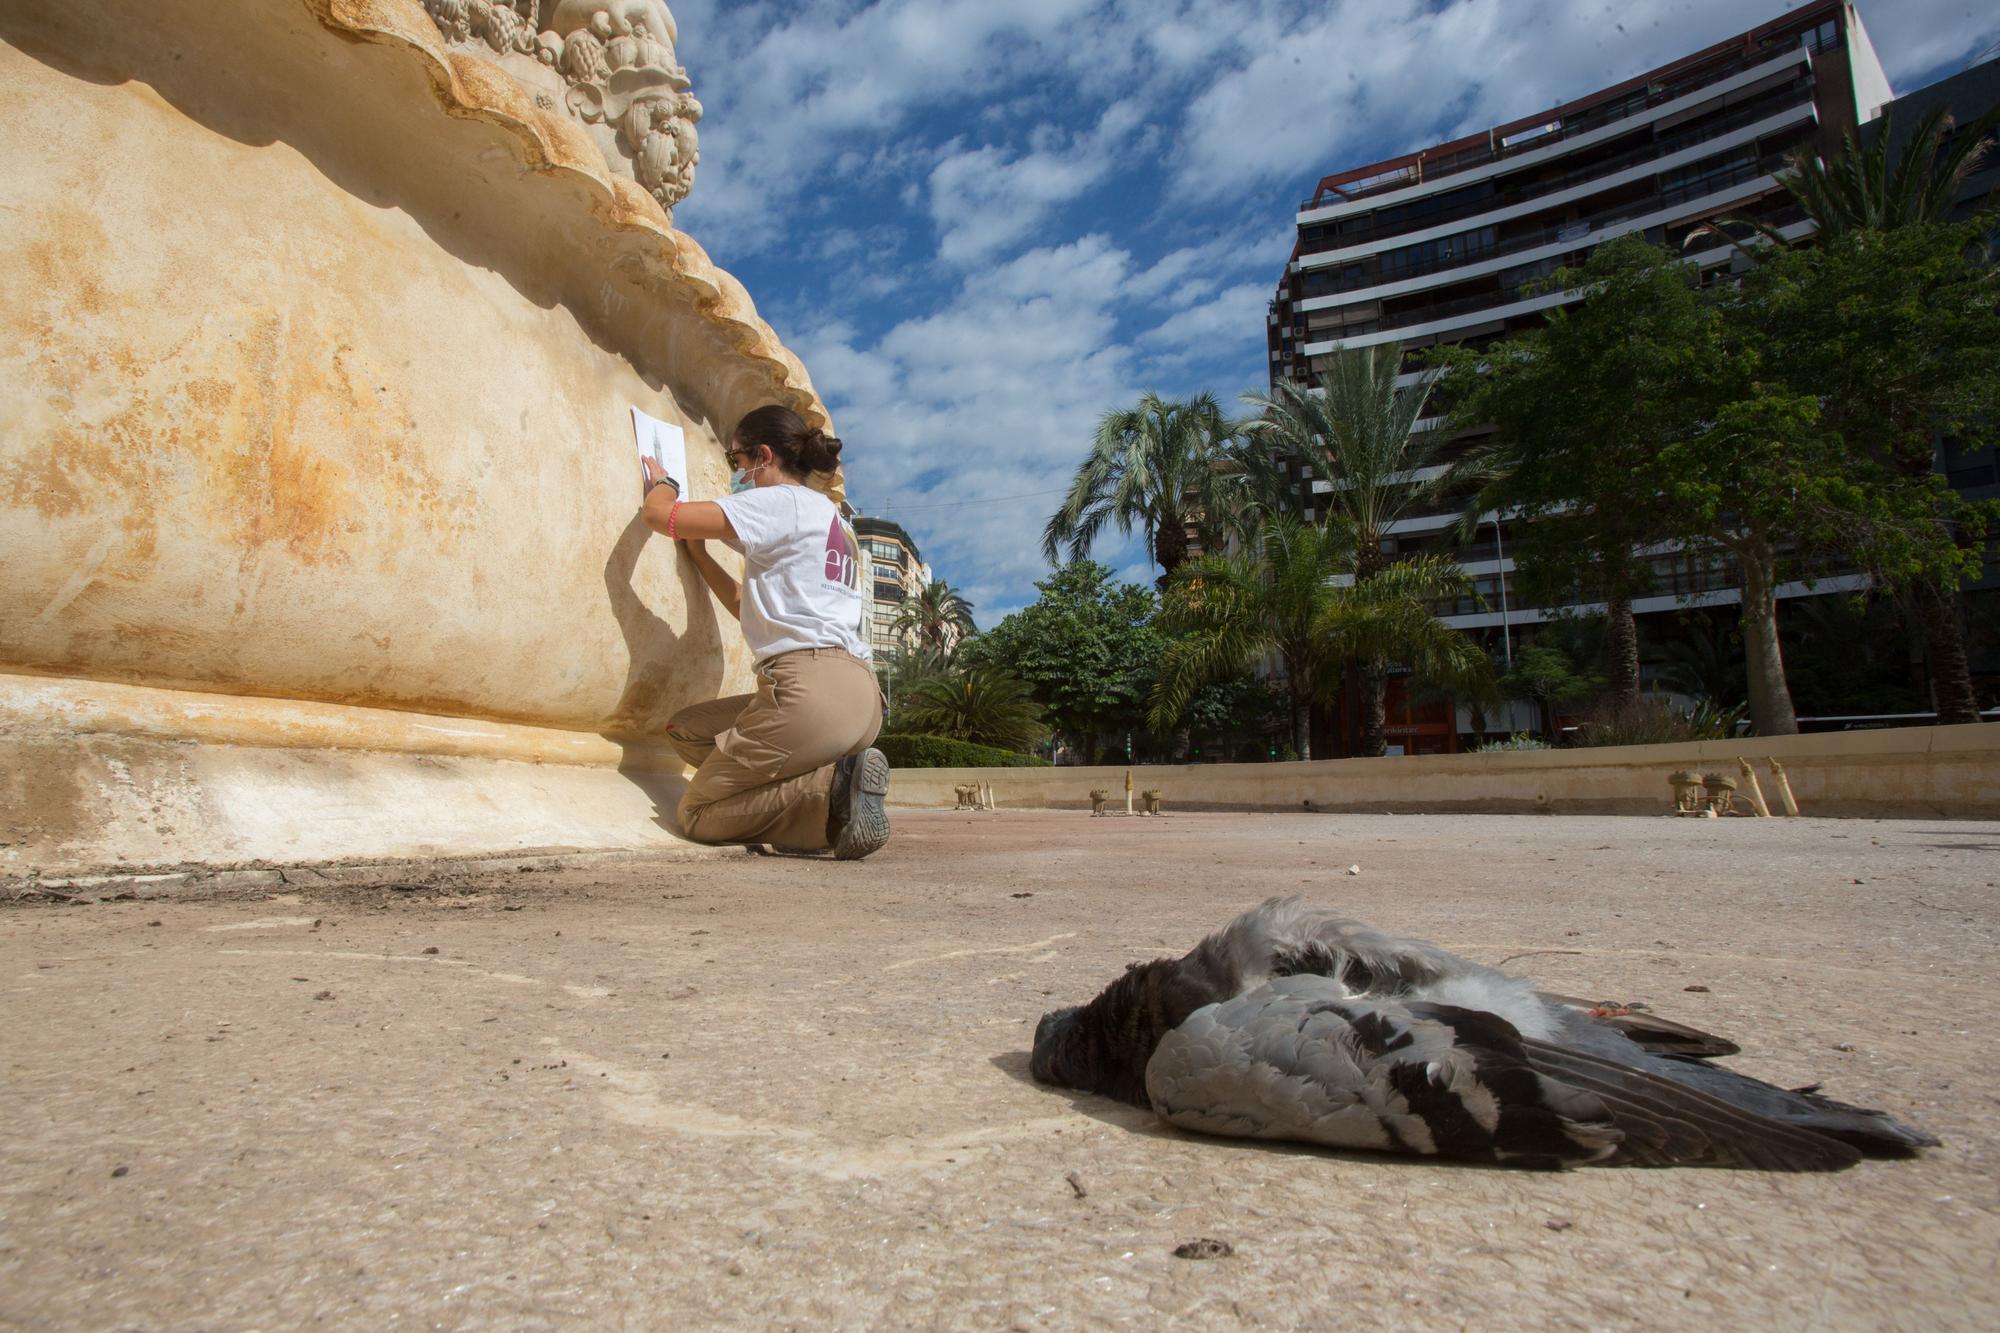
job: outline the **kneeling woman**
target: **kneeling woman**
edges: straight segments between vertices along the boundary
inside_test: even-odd
[[[882,724],[881,698],[861,629],[860,560],[855,538],[832,501],[805,484],[809,475],[835,467],[842,444],[781,406],[750,411],[735,428],[728,449],[733,494],[714,502],[685,502],[649,459],[642,517],[650,528],[680,542],[711,591],[738,620],[755,660],[758,691],[690,706],[672,717],[669,742],[696,770],[678,811],[686,835],[702,843],[767,843],[805,849],[832,848],[839,859],[863,858],[887,842],[888,761],[871,746]],[[720,539],[745,556],[745,577],[741,587],[705,548],[706,539]]]

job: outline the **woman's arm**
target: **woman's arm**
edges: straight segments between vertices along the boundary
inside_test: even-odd
[[[647,478],[642,507],[642,520],[655,532],[675,537],[694,562],[705,584],[731,614],[740,619],[740,586],[705,549],[705,538],[734,538],[736,534],[725,512],[713,502],[678,502],[678,489],[665,479],[652,458],[642,458]]]
[[[725,571],[708,551],[703,541],[682,539],[678,544],[693,561],[705,584],[734,618],[741,619],[741,590],[737,580]]]

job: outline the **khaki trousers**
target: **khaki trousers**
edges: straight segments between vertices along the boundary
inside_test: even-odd
[[[805,849],[826,849],[829,793],[837,760],[868,748],[882,725],[881,694],[871,666],[841,649],[821,648],[781,653],[757,665],[759,687],[755,694],[732,696],[688,707],[675,714],[667,728],[668,742],[696,771],[678,809],[684,835],[703,844],[768,843]]]

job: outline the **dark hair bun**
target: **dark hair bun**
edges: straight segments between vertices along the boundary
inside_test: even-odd
[[[799,462],[813,472],[829,472],[837,468],[842,445],[841,440],[817,429],[808,432],[800,443]]]

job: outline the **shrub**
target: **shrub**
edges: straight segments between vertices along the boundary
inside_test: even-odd
[[[1489,742],[1479,748],[1479,753],[1494,752],[1540,751],[1553,748],[1545,741],[1527,732],[1519,732],[1504,739]]]
[[[898,702],[896,726],[913,728],[921,734],[953,738],[1013,752],[1040,743],[1048,733],[1028,686],[1003,670],[990,667],[971,667],[944,671],[913,683]]]
[[[1729,738],[1734,735],[1745,710],[1742,706],[1723,708],[1708,700],[1685,712],[1659,697],[1643,697],[1628,706],[1607,708],[1577,730],[1575,744],[1588,747],[1658,744]]]
[[[880,736],[875,743],[893,767],[914,768],[981,768],[1050,766],[1048,760],[1031,755],[934,735],[893,734]]]

